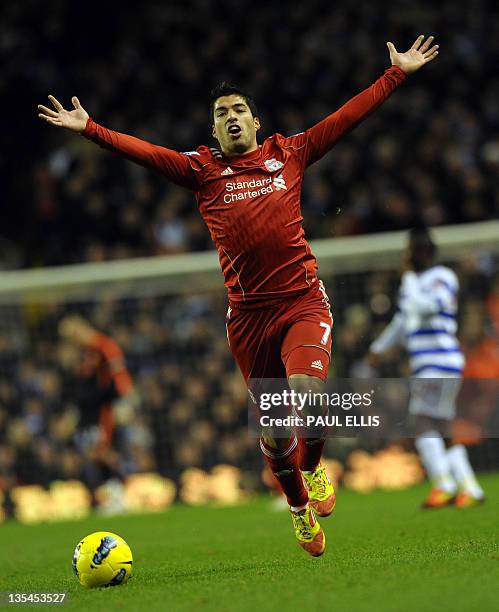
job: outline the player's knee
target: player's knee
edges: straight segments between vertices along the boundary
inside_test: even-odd
[[[319,414],[323,413],[323,395],[325,391],[323,380],[314,376],[302,374],[296,374],[290,376],[288,380],[291,390],[295,392],[299,399],[297,403],[302,411],[306,414]]]
[[[304,417],[311,416],[325,416],[328,412],[327,394],[325,388],[324,381],[318,377],[302,374],[290,375],[288,380],[290,388],[297,394],[297,399],[295,403],[295,411],[299,409],[300,416]]]
[[[288,379],[288,382],[291,389],[298,393],[307,393],[308,391],[320,393],[324,387],[324,382],[321,378],[314,376],[306,374],[291,374]]]
[[[422,437],[429,432],[438,432],[442,437],[446,438],[450,437],[450,425],[449,421],[432,417],[425,415],[416,415],[414,420],[415,430],[415,435],[418,437]]]

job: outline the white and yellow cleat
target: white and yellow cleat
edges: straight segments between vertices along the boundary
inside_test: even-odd
[[[334,487],[330,481],[323,466],[320,463],[313,472],[308,473],[302,472],[303,479],[308,490],[310,503],[319,517],[328,517],[334,510],[336,502],[336,496]]]
[[[298,512],[291,511],[291,515],[296,537],[300,546],[312,556],[317,557],[323,554],[326,546],[324,533],[320,525],[315,516],[313,508],[308,503],[306,508]]]

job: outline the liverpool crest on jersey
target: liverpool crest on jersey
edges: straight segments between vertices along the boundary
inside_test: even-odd
[[[265,160],[264,164],[268,171],[273,172],[278,170],[283,167],[283,163],[279,161],[274,158],[266,160]]]

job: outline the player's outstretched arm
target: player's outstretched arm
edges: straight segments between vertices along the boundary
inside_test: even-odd
[[[305,166],[315,162],[331,149],[339,140],[353,129],[389,98],[392,93],[406,80],[408,74],[414,72],[435,58],[438,53],[438,45],[432,46],[433,36],[424,41],[424,36],[419,36],[409,51],[402,53],[397,52],[392,43],[388,43],[392,65],[388,70],[369,87],[352,98],[341,107],[323,120],[303,133],[294,137],[291,143],[295,150],[299,151]]]
[[[195,177],[187,155],[172,150],[129,135],[120,133],[109,129],[95,123],[81,105],[77,97],[72,98],[74,110],[66,110],[56,98],[50,95],[49,99],[55,109],[51,109],[42,105],[38,105],[39,117],[51,125],[58,127],[63,127],[80,134],[99,145],[139,164],[158,171],[173,182],[189,189],[195,189],[196,185]]]
[[[380,355],[396,346],[404,346],[405,337],[404,316],[398,311],[393,317],[391,321],[379,336],[375,340],[371,345],[369,349],[369,355],[373,362],[376,358],[372,355]],[[374,368],[374,363],[371,362]]]
[[[431,46],[434,39],[431,35],[425,40],[425,35],[420,35],[415,41],[410,49],[404,53],[399,53],[396,49],[392,42],[387,42],[387,46],[389,50],[391,62],[393,66],[399,66],[407,75],[415,72],[428,63],[437,57],[439,45],[435,45]]]
[[[76,96],[72,96],[72,102],[74,109],[70,110],[66,110],[60,102],[53,96],[49,94],[48,98],[55,109],[51,109],[43,105],[38,105],[39,113],[39,118],[56,127],[62,127],[81,134],[85,129],[89,116],[78,100]]]

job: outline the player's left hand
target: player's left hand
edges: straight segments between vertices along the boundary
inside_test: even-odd
[[[406,53],[399,53],[391,42],[387,42],[388,47],[392,64],[398,66],[407,74],[413,73],[429,62],[436,58],[438,54],[439,45],[430,46],[434,40],[434,36],[430,36],[425,40],[425,35],[420,35],[415,41],[411,48]]]
[[[369,351],[367,355],[366,360],[368,364],[370,367],[375,369],[379,367],[381,365],[382,361],[382,355],[379,353],[374,353],[373,351]]]
[[[134,389],[125,395],[114,401],[112,407],[114,419],[116,424],[122,426],[127,425],[132,422],[140,406],[140,399],[138,394]]]

